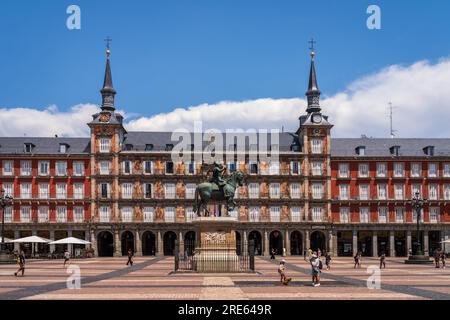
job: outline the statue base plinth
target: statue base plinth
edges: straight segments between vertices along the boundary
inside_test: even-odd
[[[406,261],[405,259],[405,264],[433,264],[433,261],[428,257],[424,255],[411,255]]]

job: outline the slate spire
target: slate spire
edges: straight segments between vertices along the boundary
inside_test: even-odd
[[[316,74],[315,67],[314,56],[315,58],[314,46],[315,40],[310,40],[311,46],[311,54],[310,52],[311,59],[309,79],[308,89],[306,93],[307,99],[307,113],[316,112],[320,112],[321,108],[320,107],[320,97],[321,93],[318,87]]]
[[[101,107],[102,111],[115,111],[114,100],[116,92],[113,86],[112,75],[110,63],[110,56],[111,52],[109,48],[109,43],[110,39],[108,37],[107,42],[108,40],[107,48],[108,48],[106,52],[107,56],[106,66],[103,87],[100,92],[102,96],[102,105]]]

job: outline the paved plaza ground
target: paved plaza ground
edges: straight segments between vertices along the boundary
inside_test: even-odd
[[[81,272],[81,289],[73,290],[67,288],[66,282],[68,275],[60,260],[28,261],[25,277],[14,277],[13,273],[17,269],[17,265],[0,265],[0,299],[30,299],[34,300],[65,299],[111,300],[118,299],[180,299],[184,300],[211,299],[340,299],[368,299],[372,300],[391,299],[450,299],[450,269],[435,269],[433,265],[405,265],[402,258],[387,259],[387,269],[381,271],[381,289],[367,289],[367,279],[370,275],[366,273],[368,265],[378,265],[378,259],[364,257],[362,269],[353,269],[353,258],[334,258],[331,271],[322,271],[322,286],[312,288],[309,264],[300,257],[287,257],[287,275],[294,280],[288,287],[280,285],[277,270],[278,262],[260,257],[256,258],[256,268],[258,272],[254,274],[211,274],[173,273],[173,257],[143,257],[135,258],[135,264],[132,268],[125,265],[127,258],[96,258],[71,261],[72,265],[79,265]]]

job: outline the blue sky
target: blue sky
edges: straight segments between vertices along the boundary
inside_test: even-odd
[[[450,44],[448,40],[450,1],[363,1],[359,0],[337,1],[194,0],[190,1],[113,1],[93,0],[63,1],[43,0],[39,1],[2,0],[0,4],[0,106],[44,108],[53,104],[64,110],[78,103],[98,103],[104,67],[104,37],[112,36],[112,64],[115,87],[118,91],[117,105],[131,114],[148,115],[169,111],[175,108],[227,100],[239,101],[249,99],[303,97],[307,81],[308,57],[308,39],[313,36],[317,41],[319,84],[324,94],[331,95],[343,89],[351,81],[392,64],[408,64],[423,59],[435,60],[450,53]],[[369,4],[378,4],[382,10],[382,30],[376,31],[366,29],[366,9]],[[82,11],[82,30],[69,31],[66,27],[66,7],[71,4],[78,4]]]

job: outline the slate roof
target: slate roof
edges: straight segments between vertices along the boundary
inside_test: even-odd
[[[79,154],[88,155],[90,152],[90,138],[53,138],[19,137],[0,137],[0,154],[19,155],[26,154],[23,146],[27,143],[31,143],[35,146],[30,154],[39,155],[49,155],[60,154],[59,149],[61,144],[67,144],[68,148],[65,155],[81,155]]]

